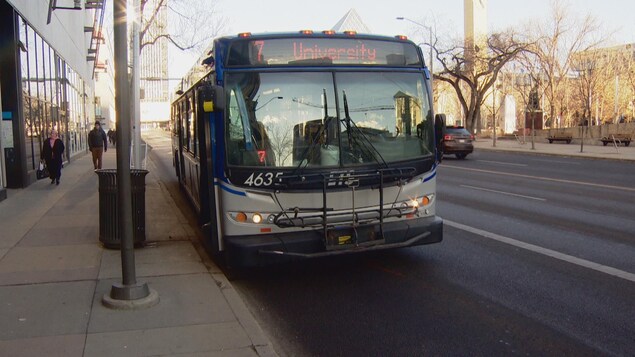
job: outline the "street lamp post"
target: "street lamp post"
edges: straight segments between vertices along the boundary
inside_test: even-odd
[[[432,39],[433,41],[432,32],[432,28],[430,27],[405,17],[396,17],[397,20],[405,20],[420,26],[429,31],[429,42],[430,40],[429,47],[430,47],[429,60],[430,80],[430,86],[432,90],[433,80],[433,48]]]
[[[492,146],[496,148],[496,138],[497,140],[496,134],[497,136],[496,129],[496,83],[495,81],[493,88],[493,111],[492,109],[493,115],[493,130],[492,135],[493,141]]]

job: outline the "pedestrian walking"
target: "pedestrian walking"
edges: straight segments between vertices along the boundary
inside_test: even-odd
[[[49,172],[49,176],[51,179],[51,184],[55,183],[59,185],[61,176],[61,172],[63,156],[62,156],[65,148],[63,142],[59,139],[57,130],[53,129],[51,132],[50,137],[45,140],[43,145],[41,157],[45,160]]]
[[[116,130],[114,129],[110,131],[111,135],[110,139],[111,141],[112,146],[115,146],[116,144]]]
[[[108,140],[106,134],[102,128],[100,122],[96,121],[93,129],[89,132],[88,136],[88,140],[89,148],[92,154],[94,169],[102,169],[102,158],[103,152],[107,151]]]

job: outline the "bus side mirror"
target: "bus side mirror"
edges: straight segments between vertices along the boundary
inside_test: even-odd
[[[203,104],[203,108],[204,112],[208,113],[225,109],[225,96],[223,87],[215,85],[204,85],[200,90],[200,94],[201,100]]]
[[[445,134],[446,122],[446,118],[445,114],[435,114],[434,128],[435,140],[437,156],[437,161],[441,163],[443,156],[443,149],[442,144],[443,138]]]

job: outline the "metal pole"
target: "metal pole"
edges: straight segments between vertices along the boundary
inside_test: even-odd
[[[115,81],[115,104],[117,117],[116,130],[117,141],[121,149],[117,151],[117,164],[118,200],[119,204],[118,211],[119,231],[121,239],[122,284],[114,283],[111,288],[110,297],[116,300],[134,300],[147,297],[150,293],[148,286],[144,284],[138,284],[136,280],[133,240],[132,199],[130,167],[130,154],[129,150],[130,142],[130,110],[127,60],[128,56],[127,48],[127,21],[126,12],[127,0],[115,0],[114,5],[114,47]]]
[[[424,28],[428,30],[429,32],[430,44],[429,42],[430,50],[430,62],[428,66],[429,67],[430,75],[430,87],[432,91],[433,85],[433,42],[432,44],[433,37],[432,30],[431,26],[428,26],[408,18],[399,16],[401,17],[396,17],[397,20],[404,20],[415,24]]]
[[[6,172],[4,158],[4,145],[1,138],[0,139],[0,193],[2,193],[6,184]],[[0,120],[0,136],[2,132],[3,134],[3,125],[4,121],[1,117]],[[0,90],[0,108],[2,108],[1,91],[1,87]]]
[[[583,143],[584,129],[584,125],[581,125],[580,127],[581,143],[580,153],[584,152],[583,151]]]
[[[493,94],[493,147],[496,147],[496,138],[497,140],[496,133],[496,107],[496,83],[494,83]]]
[[[432,34],[432,28],[428,26],[425,27],[427,27],[429,31],[430,41],[429,48],[430,46],[430,61],[429,65],[430,69],[430,85],[431,91],[434,92],[433,85],[434,78],[433,71],[433,48],[432,39],[433,41]],[[432,92],[432,102],[433,110],[434,108],[434,95]]]
[[[531,137],[532,141],[532,145],[531,149],[534,150],[535,150],[535,119],[536,119],[535,115],[532,115],[531,114],[532,128],[532,132]],[[532,112],[532,114],[536,113],[534,112]]]
[[[131,95],[133,99],[131,110],[132,118],[134,119],[132,123],[133,141],[133,167],[136,169],[142,169],[141,164],[142,160],[141,155],[140,111],[140,27],[141,15],[140,0],[133,0],[135,15],[135,21],[133,22],[132,37],[132,78],[131,83],[132,91]]]
[[[614,105],[615,123],[619,123],[618,106],[619,85],[619,75],[616,75],[615,78],[615,94]]]

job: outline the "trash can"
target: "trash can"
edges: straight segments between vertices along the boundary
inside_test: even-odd
[[[121,239],[119,230],[117,169],[99,169],[95,170],[99,179],[99,239],[105,248],[120,249],[121,245]],[[133,223],[133,241],[136,248],[144,245],[146,239],[145,232],[145,176],[148,174],[148,170],[130,169],[131,180]]]

